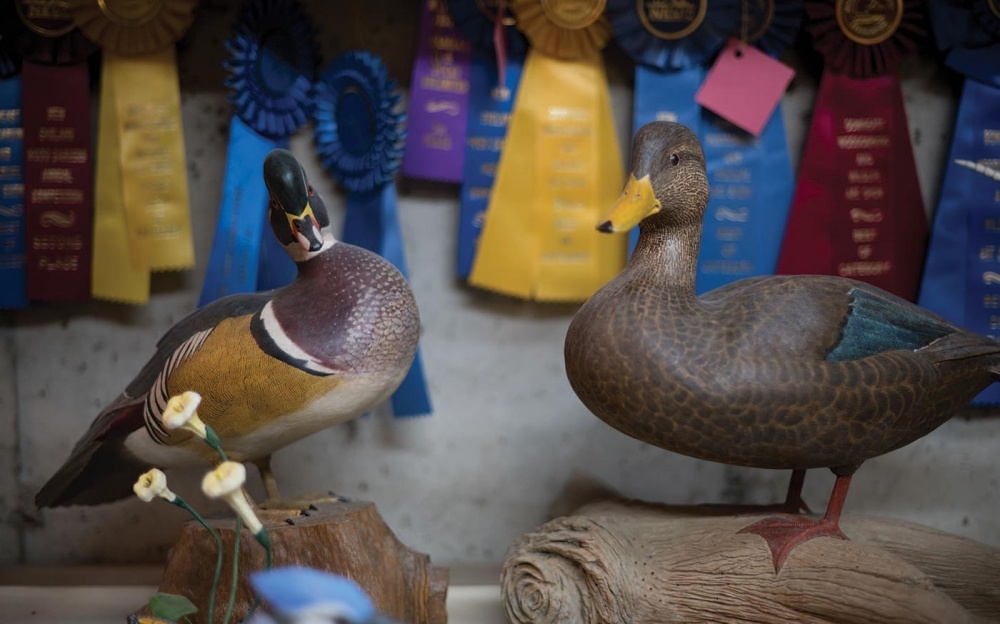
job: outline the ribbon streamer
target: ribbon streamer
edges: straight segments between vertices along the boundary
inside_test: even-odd
[[[68,8],[82,33],[103,48],[102,95],[110,98],[101,102],[112,110],[106,116],[102,110],[98,144],[104,148],[98,159],[115,156],[116,162],[98,163],[97,192],[103,200],[97,207],[101,228],[95,227],[95,241],[100,233],[101,245],[96,245],[92,291],[94,297],[129,303],[143,303],[149,299],[149,271],[175,270],[193,267],[194,258],[175,50],[173,44],[190,25],[196,0],[165,0],[153,3],[100,0],[67,0]],[[125,235],[125,241],[109,241],[107,237]],[[122,219],[124,206],[124,228],[110,222]],[[122,248],[128,249],[127,260],[118,255]]]
[[[408,137],[402,163],[402,171],[405,176],[447,182],[462,182],[469,84],[470,44],[456,32],[444,0],[421,0],[422,12],[417,52],[413,67],[409,105]]]
[[[347,193],[343,240],[379,254],[395,265],[406,278],[407,272],[397,208],[397,200],[394,179],[400,167],[405,135],[401,96],[385,65],[376,56],[360,51],[349,51],[336,58],[323,69],[314,87],[314,113],[316,145],[321,161]],[[394,416],[401,417],[429,414],[432,410],[423,370],[419,347],[413,365],[391,399]]]
[[[497,25],[497,11],[502,3],[477,0],[450,0],[448,5],[457,31],[472,44],[472,57],[469,79],[469,105],[460,205],[457,257],[457,275],[464,280],[468,278],[477,249],[516,95],[528,44],[525,36],[515,28],[516,19],[505,3]],[[498,31],[500,36],[500,47],[496,44]]]
[[[532,47],[525,62],[478,249],[469,278],[471,285],[522,298],[543,301],[583,301],[621,270],[624,263],[625,236],[598,234],[594,227],[602,213],[620,192],[623,181],[623,172],[611,110],[606,77],[600,51],[611,37],[611,27],[603,16],[603,2],[565,3],[531,0],[513,5],[519,28],[527,35]]]
[[[1000,218],[1000,181],[990,174],[1000,168],[1000,11],[1000,5],[984,0],[970,3],[934,2],[930,4],[937,46],[947,52],[947,65],[966,75],[957,113],[947,165],[939,196],[918,302],[952,322],[977,332],[1000,338]],[[975,405],[1000,405],[1000,389],[991,386],[972,400]]]
[[[19,59],[4,46],[5,41],[0,38],[0,309],[24,308],[28,304],[25,273],[24,190],[23,166],[24,161],[22,117],[21,113],[22,85]]]
[[[777,269],[784,274],[808,273],[831,274],[862,280],[914,301],[916,297],[927,234],[927,226],[898,77],[894,74],[905,54],[915,48],[914,37],[924,34],[919,24],[920,14],[914,2],[899,0],[886,4],[858,4],[841,0],[806,2],[809,30],[826,62]]]
[[[87,56],[95,50],[76,29],[63,3],[17,0],[7,4],[7,14],[2,18],[3,37],[23,56],[22,77],[22,108],[24,161],[23,174],[24,256],[28,299],[34,301],[79,301],[89,298],[92,204],[90,166],[90,127]]]
[[[297,0],[250,0],[243,4],[232,37],[225,43],[232,56],[224,63],[229,75],[225,81],[235,113],[231,124],[222,202],[220,207],[212,250],[199,302],[200,307],[224,295],[271,289],[286,285],[294,279],[297,269],[275,238],[265,217],[268,197],[261,173],[264,159],[272,149],[288,147],[288,138],[309,120],[307,113],[312,104],[311,87],[319,55],[311,20]]]

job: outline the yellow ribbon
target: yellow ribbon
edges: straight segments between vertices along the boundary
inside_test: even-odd
[[[150,271],[134,267],[129,256],[129,240],[124,197],[121,187],[121,156],[119,132],[115,107],[108,104],[114,101],[114,81],[106,78],[110,75],[105,72],[101,85],[101,100],[103,104],[100,108],[94,195],[94,246],[91,289],[93,297],[125,303],[142,304],[149,300]],[[104,56],[105,70],[110,55]]]
[[[600,217],[620,193],[624,181],[621,157],[614,127],[604,68],[599,56],[577,61],[562,61],[531,51],[527,58],[478,249],[469,280],[472,285],[517,297],[547,301],[584,301],[625,266],[626,236],[601,234],[594,229]]]

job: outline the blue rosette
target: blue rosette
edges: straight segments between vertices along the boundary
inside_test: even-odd
[[[738,31],[741,6],[739,0],[695,0],[691,3],[696,13],[689,22],[677,21],[658,27],[658,23],[650,21],[642,15],[641,1],[631,0],[607,0],[606,14],[612,25],[617,43],[639,64],[662,70],[678,70],[701,66],[716,54],[729,36]]]
[[[319,55],[313,24],[298,0],[249,0],[242,5],[230,39],[225,42],[231,56],[223,65],[229,74],[224,83],[230,90],[228,97],[234,108],[230,131],[223,195],[211,254],[199,304],[203,305],[228,294],[272,289],[288,284],[294,279],[297,269],[275,238],[265,217],[268,200],[267,192],[260,174],[265,156],[275,148],[288,148],[288,137],[306,123],[312,103],[311,90]]]
[[[996,87],[1000,87],[1000,3],[996,0],[933,0],[928,5],[937,47],[946,53],[945,64],[968,77]]]
[[[472,43],[475,49],[491,52],[495,49],[494,41],[495,21],[497,0],[448,0],[447,7],[457,31],[467,40]],[[510,57],[522,58],[526,55],[528,48],[527,38],[516,27],[516,18],[510,8],[510,1],[504,8],[503,23],[507,53]]]
[[[316,148],[322,163],[347,194],[342,240],[378,253],[396,266],[406,278],[407,272],[401,231],[398,219],[395,177],[400,168],[406,136],[402,95],[380,58],[364,51],[349,51],[332,60],[321,72],[313,92],[315,105],[313,111]],[[432,411],[419,348],[409,372],[390,400],[395,417],[426,415]]]
[[[747,42],[753,44],[772,57],[780,57],[794,42],[800,31],[803,19],[802,3],[798,0],[760,0],[749,2],[747,34]]]

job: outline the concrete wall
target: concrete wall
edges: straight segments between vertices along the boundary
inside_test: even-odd
[[[396,421],[382,413],[301,441],[275,455],[277,477],[287,493],[330,489],[347,496],[373,500],[403,541],[443,563],[500,561],[511,538],[545,521],[547,508],[574,472],[586,472],[633,496],[668,502],[771,502],[782,498],[788,473],[737,468],[690,459],[639,443],[607,427],[581,405],[564,378],[562,340],[575,307],[519,302],[468,289],[453,278],[458,207],[456,187],[403,180],[400,184],[400,213],[413,286],[423,315],[423,356],[436,411],[431,418]],[[150,355],[160,334],[195,307],[211,243],[221,193],[229,112],[223,85],[223,43],[236,10],[235,0],[202,0],[194,26],[180,49],[184,123],[198,267],[191,272],[155,276],[151,304],[138,308],[101,303],[41,307],[0,317],[0,563],[146,562],[160,559],[186,516],[171,506],[130,501],[102,507],[35,511],[31,500],[102,406],[114,397]],[[1000,419],[955,420],[908,447],[869,462],[858,472],[848,502],[848,513],[878,514],[914,520],[1000,546],[997,444],[1000,440]],[[312,0],[306,3],[319,28],[324,60],[357,46],[381,55],[403,87],[407,87],[416,40],[417,2],[330,3]],[[934,205],[955,109],[955,83],[929,54],[908,63],[904,73],[904,89],[924,197],[929,208]],[[817,76],[803,71],[786,97],[784,108],[793,160],[799,158],[811,111]],[[626,150],[630,122],[632,65],[619,50],[611,48],[606,55],[620,140]],[[315,159],[310,130],[303,130],[292,143],[337,220],[342,218],[343,198]],[[809,475],[804,496],[815,510],[824,508],[833,476],[818,469]],[[172,474],[171,485],[201,508],[210,509],[197,494],[198,472]]]

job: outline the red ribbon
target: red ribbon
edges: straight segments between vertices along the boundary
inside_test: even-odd
[[[826,71],[822,78],[777,268],[779,274],[830,274],[862,280],[913,301],[917,295],[927,236],[927,225],[898,77],[892,74],[868,79],[856,79]]]
[[[28,298],[37,301],[75,301],[89,299],[91,264],[92,185],[91,177],[88,70],[85,62],[63,65],[44,65],[27,61],[23,65],[24,97],[23,114],[25,164],[24,169],[26,230],[26,262]]]

